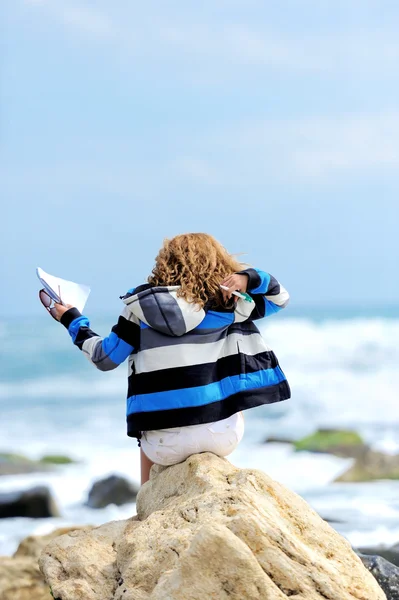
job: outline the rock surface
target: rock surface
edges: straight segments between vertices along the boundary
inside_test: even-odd
[[[379,556],[370,556],[362,555],[361,559],[363,563],[373,575],[385,593],[388,600],[399,600],[399,568],[383,558]]]
[[[139,488],[123,477],[113,475],[107,478],[97,481],[92,487],[89,493],[87,504],[90,508],[104,508],[110,504],[114,504],[119,506],[127,503],[135,501]]]
[[[42,575],[39,570],[38,561],[28,557],[17,558],[5,557],[0,557],[0,600],[51,600],[49,585],[44,580]]]
[[[29,557],[34,559],[37,561],[43,549],[55,538],[73,531],[85,529],[91,529],[91,526],[82,527],[76,526],[68,527],[59,528],[46,535],[31,535],[22,540],[13,556],[16,558]]]
[[[0,518],[22,517],[39,518],[55,517],[60,516],[57,506],[48,488],[44,486],[38,486],[26,491],[22,491],[5,493],[0,494]]]
[[[0,600],[51,600],[50,589],[39,569],[38,562],[38,557],[46,545],[54,538],[67,533],[71,533],[77,529],[83,529],[75,527],[60,528],[45,536],[29,536],[22,541],[19,546],[13,557],[0,557]]]
[[[57,599],[64,600],[281,600],[288,597],[301,600],[385,600],[384,593],[345,540],[317,515],[304,500],[260,471],[237,469],[224,459],[207,453],[192,456],[183,463],[167,468],[153,467],[150,481],[140,489],[137,499],[138,518],[110,523],[89,531],[76,531],[53,540],[44,550],[39,560],[41,568]]]

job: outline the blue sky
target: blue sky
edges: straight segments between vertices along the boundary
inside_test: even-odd
[[[220,239],[231,252],[245,252],[245,260],[276,275],[292,294],[292,301],[299,305],[381,305],[398,303],[399,141],[399,6],[396,0],[257,0],[150,1],[12,0],[1,4],[1,142],[0,187],[3,208],[0,229],[2,293],[0,315],[40,313],[34,267],[92,285],[88,312],[119,310],[118,296],[147,277],[162,239],[186,231],[208,231]]]

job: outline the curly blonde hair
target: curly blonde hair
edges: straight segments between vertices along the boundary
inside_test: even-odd
[[[194,302],[202,307],[212,298],[216,305],[224,305],[223,297],[219,286],[226,277],[236,272],[243,270],[244,265],[238,262],[213,236],[203,233],[189,233],[176,236],[171,239],[166,239],[156,258],[156,263],[147,281],[151,284],[157,286],[180,286],[179,296],[190,302]]]

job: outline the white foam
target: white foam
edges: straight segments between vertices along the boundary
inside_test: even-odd
[[[394,527],[390,526],[382,526],[378,525],[372,530],[363,531],[355,529],[351,531],[346,532],[345,536],[354,548],[371,547],[380,547],[388,548],[398,543],[399,539],[399,526]]]

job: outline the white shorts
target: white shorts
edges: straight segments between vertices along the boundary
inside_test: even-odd
[[[142,435],[141,446],[143,451],[152,462],[164,466],[169,466],[183,461],[194,453],[211,452],[222,457],[229,455],[238,445],[244,435],[244,418],[241,411],[226,419],[211,423],[159,430],[144,431]]]

